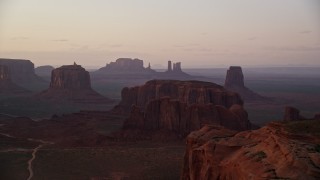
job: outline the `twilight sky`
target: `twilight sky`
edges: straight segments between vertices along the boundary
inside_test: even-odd
[[[0,0],[0,57],[7,58],[22,58],[32,60],[36,66],[49,64],[54,65],[71,64],[75,61],[87,67],[97,67],[102,66],[120,57],[126,57],[139,58],[145,60],[145,67],[149,61],[154,67],[165,66],[167,60],[181,61],[183,67],[207,68],[212,67],[223,67],[231,65],[254,66],[320,66],[320,0],[314,0],[159,0]]]

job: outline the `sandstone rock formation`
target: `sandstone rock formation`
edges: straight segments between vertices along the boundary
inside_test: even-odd
[[[138,59],[124,58],[120,58],[115,61],[117,62],[112,62],[104,67],[99,69],[98,72],[105,73],[155,73],[155,71],[151,69],[150,63],[146,69],[143,65],[143,60]]]
[[[242,70],[243,69],[239,66],[230,66],[229,70],[227,70],[227,73],[225,81],[224,87],[229,90],[232,91],[239,93],[244,100],[247,101],[256,101],[267,100],[267,98],[263,97],[260,95],[252,91],[246,87],[245,88],[244,80],[244,76]]]
[[[229,109],[233,104],[238,104],[242,106],[243,102],[240,96],[236,93],[228,91],[221,86],[213,83],[198,81],[189,81],[167,80],[152,80],[145,83],[145,85],[128,88],[124,88],[121,93],[121,100],[119,104],[114,109],[114,111],[125,113],[130,113],[131,107],[133,105],[135,105],[142,109],[145,109],[147,104],[154,99],[159,99],[163,97],[169,97],[180,101],[188,105],[195,104],[206,104],[211,103],[215,105],[221,105]]]
[[[79,65],[73,64],[75,65],[68,65],[57,68],[52,71],[50,86],[48,89],[42,92],[37,95],[38,97],[45,98],[51,100],[70,100],[77,103],[108,103],[113,102],[109,99],[104,97],[95,91],[91,87],[90,76],[88,71],[87,71]]]
[[[193,132],[187,137],[187,147],[185,155],[183,171],[180,179],[187,180],[195,180],[200,179],[204,180],[219,179],[313,179],[320,179],[320,154],[316,147],[320,141],[319,137],[308,134],[293,134],[287,131],[285,125],[278,123],[272,123],[258,130],[241,132],[239,133],[219,127],[213,126],[204,126],[201,130]]]
[[[11,80],[15,83],[19,85],[22,83],[23,84],[27,84],[35,82],[42,82],[42,79],[36,75],[34,69],[34,65],[30,60],[10,59],[6,59],[0,58],[0,65],[4,65],[7,66],[10,72],[11,78]]]
[[[25,93],[29,92],[25,89],[17,85],[11,81],[11,77],[10,75],[9,68],[8,67],[4,65],[0,65],[0,93],[11,94],[18,94]]]
[[[250,128],[250,123],[248,119],[248,115],[241,105],[234,104],[228,109],[221,105],[205,104],[195,104],[189,105],[177,99],[166,97],[155,100],[151,100],[147,105],[145,109],[141,109],[137,106],[133,106],[130,116],[124,123],[123,129],[137,129],[145,131],[150,131],[152,132],[161,130],[175,132],[180,137],[184,137],[192,131],[200,129],[204,124],[212,124],[221,125],[230,129],[239,130],[246,130]]]
[[[251,124],[248,119],[248,115],[242,106],[243,103],[238,94],[227,91],[222,87],[212,83],[196,81],[157,80],[152,80],[141,86],[123,89],[122,94],[122,99],[119,105],[114,108],[114,112],[126,113],[131,110],[130,116],[124,123],[122,130],[116,134],[117,137],[131,139],[153,139],[164,140],[173,138],[178,139],[184,138],[189,132],[200,129],[204,124],[214,124],[219,125],[236,130],[246,130],[251,128]]]

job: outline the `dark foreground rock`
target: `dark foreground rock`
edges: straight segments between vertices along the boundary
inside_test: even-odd
[[[320,141],[319,137],[302,132],[291,133],[285,125],[280,123],[272,123],[258,130],[240,132],[240,133],[215,126],[204,126],[201,130],[193,132],[187,137],[187,147],[185,155],[183,171],[181,177],[184,180],[195,180],[200,179],[204,180],[219,179],[320,179],[320,155],[318,145]],[[311,125],[318,123],[318,128],[320,121],[316,122],[307,122]]]

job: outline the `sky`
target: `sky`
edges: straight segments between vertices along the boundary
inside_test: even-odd
[[[320,66],[320,0],[160,0],[28,0],[0,0],[0,57],[30,59],[36,66],[45,65],[52,65],[73,64],[74,61],[86,67],[100,67],[121,57],[138,58],[144,60],[145,67],[150,62],[153,68],[165,67],[168,60],[183,62],[181,67],[192,68],[203,68],[226,67],[231,65],[252,66]]]

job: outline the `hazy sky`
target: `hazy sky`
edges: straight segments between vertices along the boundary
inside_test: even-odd
[[[252,66],[288,65],[295,66],[299,65],[320,66],[320,0],[314,0],[0,0],[0,57],[9,58],[23,58],[32,60],[36,66],[49,64],[53,65],[70,64],[74,61],[85,66],[102,66],[120,57],[126,57],[139,58],[145,60],[145,66],[149,61],[153,66],[165,65],[167,60],[181,61],[183,67],[217,67],[233,65]]]

